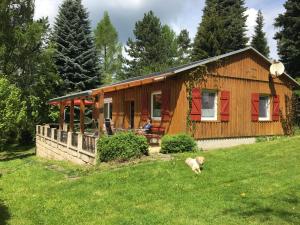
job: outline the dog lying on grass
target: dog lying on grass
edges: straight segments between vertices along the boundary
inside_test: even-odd
[[[193,171],[197,174],[201,173],[201,170],[204,164],[205,158],[201,156],[196,157],[195,159],[191,158],[187,158],[185,161],[185,162],[192,170]]]

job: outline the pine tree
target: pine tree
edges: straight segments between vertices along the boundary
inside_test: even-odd
[[[101,72],[103,79],[103,83],[110,83],[121,73],[123,57],[122,56],[122,46],[118,39],[118,34],[115,28],[111,22],[108,12],[104,12],[104,15],[102,19],[98,24],[96,30],[94,31],[96,48],[98,52],[98,55],[100,59],[101,67]]]
[[[166,60],[163,64],[162,62],[161,68],[164,69],[174,66],[176,63],[177,65],[178,51],[178,45],[176,33],[167,25],[163,25],[162,28],[162,32],[163,50],[163,54],[167,55],[166,56]]]
[[[56,65],[59,73],[64,82],[66,92],[73,92],[95,88],[99,83],[99,67],[97,61],[98,61],[93,39],[91,32],[90,23],[88,19],[88,14],[86,10],[83,6],[80,0],[65,0],[60,7],[58,16],[57,16],[54,28],[54,41],[56,45]]]
[[[217,8],[217,4],[218,4],[217,0],[206,0],[206,5],[203,11],[202,21],[199,25],[195,39],[193,44],[192,57],[194,61],[218,55],[222,53],[222,39],[225,37],[221,35],[222,29],[221,19],[218,12]]]
[[[263,32],[264,21],[263,16],[261,11],[259,10],[257,14],[255,32],[252,38],[251,45],[253,47],[261,53],[267,57],[268,57],[270,52],[267,41],[266,35],[264,31]]]
[[[246,8],[244,0],[218,0],[218,10],[220,18],[222,22],[221,31],[222,36],[221,51],[222,54],[225,53],[241,49],[246,47],[249,39],[246,35],[246,30],[247,32],[246,25],[247,15],[245,15]]]
[[[277,40],[278,52],[280,59],[286,66],[286,71],[295,77],[300,77],[299,62],[300,64],[300,36],[299,38],[300,30],[300,4],[299,0],[287,0],[284,6],[286,10],[284,14],[280,14],[275,21],[275,27],[280,28],[280,30],[276,33],[274,38]]]
[[[246,36],[246,22],[247,16],[244,14],[246,10],[244,6],[244,0],[206,0],[206,5],[204,9],[202,20],[199,26],[194,42],[193,46],[192,59],[197,60],[222,54],[236,50],[246,47],[248,40]]]
[[[178,48],[178,63],[181,64],[185,64],[190,62],[191,46],[191,40],[189,36],[189,32],[185,29],[182,29],[177,38]]]
[[[150,12],[146,13],[141,21],[136,22],[134,31],[135,39],[128,38],[127,45],[128,46],[125,50],[131,59],[126,59],[126,77],[132,77],[154,72],[162,71],[165,67],[165,62],[168,60],[164,45],[162,26],[159,18],[155,16],[151,10]]]

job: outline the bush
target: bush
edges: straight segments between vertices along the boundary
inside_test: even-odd
[[[171,153],[188,152],[193,151],[197,149],[197,145],[194,139],[190,136],[186,134],[180,134],[176,135],[166,135],[162,138],[161,149],[161,153],[167,154],[165,153]]]
[[[20,100],[21,98],[21,91],[14,85],[10,84],[8,80],[0,77],[0,149],[9,141],[19,135],[19,128],[23,123],[26,119],[26,109],[25,102]]]
[[[147,139],[143,136],[137,135],[131,132],[121,132],[111,136],[104,136],[98,140],[97,147],[99,155],[99,161],[104,162],[115,160],[120,161],[124,161],[128,160],[132,158],[137,158],[143,155],[148,155],[148,150],[149,144],[148,146]]]

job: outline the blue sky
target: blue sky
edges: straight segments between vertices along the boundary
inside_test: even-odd
[[[161,18],[162,23],[168,24],[178,33],[180,30],[185,28],[189,30],[192,39],[195,35],[198,25],[201,20],[202,12],[205,0],[120,0],[82,0],[84,6],[88,9],[93,29],[102,17],[105,10],[109,12],[112,21],[119,33],[120,41],[125,44],[128,38],[133,36],[132,32],[135,22],[143,17],[144,12],[151,10],[153,10],[155,14]],[[270,47],[272,58],[277,59],[276,41],[272,39],[276,31],[273,25],[274,21],[278,14],[284,12],[283,3],[284,5],[285,0],[246,0],[247,13],[248,17],[247,23],[248,29],[248,36],[252,35],[258,9],[262,10],[265,20],[265,29]],[[51,24],[53,24],[58,11],[58,7],[64,0],[36,0],[36,4],[35,19],[44,16],[48,16]]]

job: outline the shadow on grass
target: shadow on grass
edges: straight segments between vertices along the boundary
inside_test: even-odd
[[[0,225],[6,225],[8,220],[10,219],[10,213],[8,208],[0,198]]]
[[[33,148],[35,146],[31,145],[25,146],[14,145],[10,145],[6,147],[4,151],[0,151],[0,161],[9,161],[17,159],[21,159],[29,157],[34,155],[35,154]]]
[[[299,203],[299,201],[296,195],[287,195],[278,199],[272,199],[272,203],[267,205],[261,202],[251,201],[247,202],[243,202],[243,207],[228,209],[223,211],[224,214],[231,214],[244,217],[253,217],[263,223],[264,222],[272,220],[276,220],[280,219],[290,224],[298,224],[300,220],[300,213],[296,210]]]

